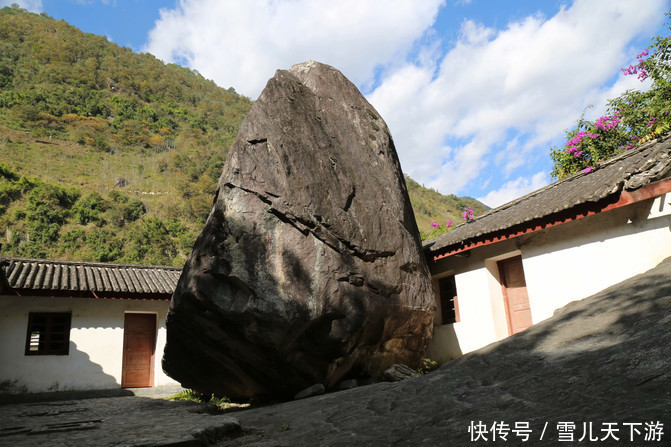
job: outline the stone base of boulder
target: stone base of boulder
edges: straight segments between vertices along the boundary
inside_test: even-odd
[[[294,396],[294,400],[298,400],[316,396],[324,394],[326,390],[323,384],[316,384],[312,386],[302,390]]]

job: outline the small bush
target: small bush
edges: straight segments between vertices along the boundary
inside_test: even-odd
[[[21,190],[16,184],[9,182],[4,181],[0,181],[0,214],[4,213],[11,202],[17,199],[21,196]]]
[[[138,199],[134,198],[128,200],[124,209],[124,217],[127,222],[133,222],[139,219],[142,215],[146,213],[146,209],[143,203]]]
[[[92,222],[100,226],[104,223],[100,216],[101,212],[105,211],[106,207],[103,199],[101,195],[97,193],[91,193],[86,196],[79,199],[73,207],[73,212],[75,217],[80,224],[85,225]]]
[[[0,163],[0,177],[4,178],[7,180],[11,181],[15,181],[19,179],[19,177],[8,165],[4,163]]]
[[[204,395],[194,390],[187,389],[168,398],[169,400],[182,401],[187,401],[203,403],[209,402],[209,398],[205,398]]]
[[[227,407],[231,400],[226,397],[217,398],[213,393],[208,398],[208,396],[194,390],[188,389],[168,398],[170,400],[195,402],[207,404],[212,404],[217,406],[223,409]]]
[[[117,237],[115,232],[107,228],[102,228],[95,230],[86,236],[86,242],[92,251],[92,260],[96,262],[114,262],[119,260],[123,253],[123,248],[124,244],[122,240]]]
[[[438,369],[439,365],[437,362],[432,360],[428,358],[424,358],[422,361],[422,364],[418,371],[421,375],[427,374]]]
[[[76,228],[69,231],[62,235],[61,240],[61,249],[65,252],[69,253],[73,253],[77,250],[84,246],[86,242],[86,235],[83,229],[79,228]]]

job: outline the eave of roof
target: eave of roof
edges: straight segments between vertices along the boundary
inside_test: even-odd
[[[96,263],[23,258],[3,257],[0,261],[0,276],[4,276],[9,289],[1,293],[11,292],[18,295],[82,296],[102,298],[167,299],[173,293],[182,270],[178,267]]]
[[[671,136],[662,140],[649,143],[624,153],[602,164],[600,168],[591,173],[580,173],[547,186],[492,210],[473,221],[459,225],[449,232],[424,243],[424,248],[428,258],[434,260],[460,253],[476,247],[494,243],[608,210],[641,200],[650,194],[671,187],[671,183],[663,181],[671,171]]]

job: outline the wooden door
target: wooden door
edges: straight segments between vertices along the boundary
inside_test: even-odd
[[[146,314],[126,313],[124,321],[124,334],[123,353],[122,376],[122,387],[149,387],[153,386],[154,377],[154,362],[156,331],[156,314]]]
[[[518,256],[498,262],[502,288],[505,304],[508,323],[508,329],[510,335],[520,332],[524,330],[532,325],[532,319],[529,300],[527,291],[521,256]]]

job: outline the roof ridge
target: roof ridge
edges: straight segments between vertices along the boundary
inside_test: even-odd
[[[497,207],[480,216],[483,217],[495,211],[506,209],[513,205],[518,203],[529,197],[532,197],[540,193],[558,186],[574,181],[583,177],[589,173],[582,171],[551,183],[545,186]],[[613,164],[623,159],[634,156],[657,144],[665,141],[671,139],[671,135],[669,135],[660,140],[656,139],[645,143],[637,148],[633,148],[602,162],[601,167],[608,165]]]
[[[667,152],[671,139],[671,135],[666,135],[625,151],[601,163],[595,172],[580,172],[549,184],[488,211],[472,221],[461,223],[449,231],[422,243],[424,247],[443,247],[468,238],[478,237],[535,219],[571,208],[581,203],[591,202],[627,189],[626,180],[643,170],[647,173],[650,163],[656,164],[661,154]],[[582,188],[586,185],[594,190],[590,193],[584,190],[578,198],[573,190]],[[568,191],[572,191],[571,197],[566,197],[564,203],[555,203]],[[549,200],[551,204],[540,205],[542,215],[535,215],[540,202]],[[496,220],[502,220],[497,225]],[[628,172],[631,168],[635,171]]]

